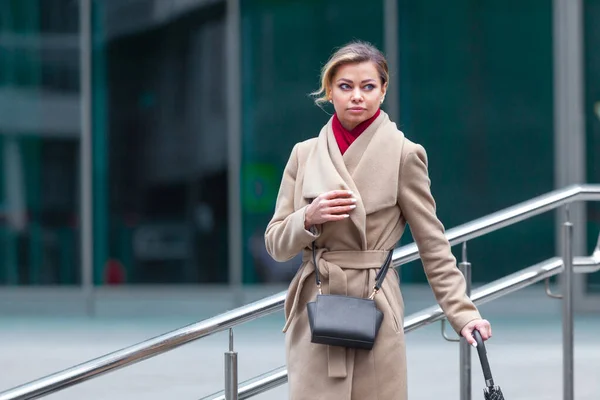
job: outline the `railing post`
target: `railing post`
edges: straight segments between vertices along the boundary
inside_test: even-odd
[[[229,328],[229,351],[225,353],[225,400],[238,400],[238,373],[237,354],[234,350],[233,344],[234,340],[233,335],[233,329]]]
[[[471,388],[471,347],[463,336],[461,337],[459,346],[460,358],[459,356],[460,368],[460,400],[471,400],[472,391]],[[464,242],[462,249],[462,261],[459,265],[459,268],[464,276],[466,284],[466,292],[467,296],[471,297],[471,265],[467,260],[467,251],[466,242]]]
[[[569,220],[568,211],[566,221],[563,225],[563,263],[564,267],[562,283],[563,283],[563,380],[563,400],[574,400],[574,370],[573,372],[574,363],[573,359],[574,355],[573,293],[573,251],[572,247],[573,233],[573,225]]]

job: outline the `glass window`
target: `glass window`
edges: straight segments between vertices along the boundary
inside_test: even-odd
[[[583,20],[584,24],[584,68],[585,96],[584,109],[586,126],[587,166],[587,182],[596,184],[600,183],[600,55],[597,50],[600,45],[600,27],[597,22],[600,17],[600,1],[586,0],[584,4]],[[596,202],[589,202],[587,209],[588,228],[587,232],[588,238],[588,251],[592,251],[597,242],[600,231],[600,204]],[[595,293],[600,293],[600,273],[587,275],[588,291]]]
[[[266,227],[272,215],[283,169],[295,143],[318,135],[320,129],[327,122],[329,115],[316,107],[308,94],[318,89],[320,70],[334,49],[354,39],[366,40],[383,48],[383,2],[366,3],[362,0],[302,1],[256,1],[242,0],[241,4],[242,20],[242,142],[242,193],[244,282],[248,283],[261,282],[289,282],[301,262],[299,256],[284,264],[273,261],[266,252],[263,236]]]
[[[80,110],[78,49],[79,19],[78,2],[67,0],[11,0],[0,2],[0,160],[1,169],[0,178],[0,284],[13,285],[32,285],[79,284],[79,164]]]
[[[422,144],[428,152],[430,174],[439,217],[447,228],[454,227],[554,189],[553,144],[552,1],[523,2],[518,0],[454,1],[451,8],[442,0],[411,1],[399,0],[399,11],[401,120],[399,124],[409,138]],[[548,213],[473,241],[468,244],[468,254],[473,263],[473,280],[490,281],[554,255],[554,214]],[[404,281],[426,281],[422,268],[402,267]],[[460,245],[454,248],[455,255],[460,255]]]
[[[198,2],[194,8],[179,9],[181,2],[166,0],[147,2],[94,1],[94,73],[93,80],[94,102],[94,263],[96,283],[205,283],[226,282],[228,271],[227,164],[226,129],[224,4]]]

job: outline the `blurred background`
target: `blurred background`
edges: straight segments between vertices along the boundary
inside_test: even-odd
[[[427,148],[432,186],[440,219],[448,229],[572,183],[600,183],[600,0],[157,0],[0,0],[0,302],[7,367],[19,372],[5,375],[0,387],[7,388],[165,331],[284,289],[301,263],[299,258],[278,264],[267,255],[262,236],[272,214],[282,172],[294,143],[317,135],[334,110],[316,108],[308,94],[318,88],[320,69],[334,49],[356,38],[371,42],[387,54],[392,76],[384,107],[406,136]],[[474,284],[486,283],[558,254],[563,211],[544,214],[469,242]],[[575,203],[570,210],[575,227],[575,255],[590,255],[600,233],[600,205]],[[600,278],[600,274],[575,274],[575,309],[600,312]],[[418,294],[427,281],[418,261],[399,268],[404,292],[414,294],[406,310],[432,305],[431,296]],[[247,347],[264,356],[256,341],[262,336],[265,348],[277,342],[277,367],[283,359],[280,317],[253,331]],[[527,295],[514,303],[502,303],[494,309],[502,316],[527,305],[522,318],[531,322],[531,315],[557,315]],[[95,309],[96,315],[120,320],[64,320],[65,316]],[[505,326],[519,342],[522,325],[513,322]],[[55,345],[36,348],[41,331]],[[25,360],[45,354],[46,362],[34,366]],[[191,368],[173,375],[194,380]],[[158,317],[153,323],[140,322],[143,315]],[[47,313],[52,319],[22,319]],[[408,231],[399,245],[413,242]],[[587,372],[598,369],[590,357]],[[591,357],[598,348],[596,344],[585,354]],[[547,348],[561,350],[553,341]],[[515,366],[506,359],[507,372]],[[180,358],[184,366],[195,361]]]
[[[448,229],[567,184],[600,181],[600,59],[598,55],[600,0],[582,0],[581,58],[557,58],[557,40],[572,33],[561,29],[551,0],[456,0],[450,8],[444,0],[398,0],[365,3],[359,0],[250,1],[186,0],[90,0],[89,15],[82,14],[79,0],[0,0],[0,284],[11,286],[80,286],[87,267],[94,285],[187,284],[253,284],[289,281],[300,261],[277,265],[265,253],[262,235],[272,213],[282,171],[294,143],[316,135],[330,116],[312,104],[308,94],[318,86],[319,71],[334,48],[354,39],[370,41],[389,55],[392,71],[390,95],[384,107],[409,138],[424,145],[429,154],[432,186],[441,219]],[[555,253],[555,215],[550,213],[475,241],[469,250],[472,259],[485,261],[487,268],[475,270],[475,281],[489,281],[515,270],[514,258],[526,266]],[[579,111],[584,116],[580,132],[560,130],[556,121],[562,111],[557,91],[560,70],[571,70],[579,67],[583,83]],[[600,226],[598,207],[590,205],[585,222],[585,255],[594,243]],[[420,268],[401,268],[404,282],[425,282]],[[600,291],[599,280],[591,276],[584,290]],[[576,176],[563,174],[580,163]],[[82,223],[82,210],[89,214],[89,226]],[[91,247],[82,254],[87,239]],[[402,243],[413,241],[407,234]]]

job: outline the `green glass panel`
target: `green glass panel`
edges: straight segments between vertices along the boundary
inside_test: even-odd
[[[600,15],[600,0],[586,0],[584,4],[584,27],[583,31],[584,39],[584,57],[585,95],[584,110],[586,131],[587,161],[587,182],[596,184],[600,183],[600,54],[597,50],[600,46],[600,26],[598,22]],[[591,251],[597,243],[600,232],[600,202],[589,202],[587,209],[588,223],[587,227],[588,243],[587,250]],[[600,294],[600,273],[595,273],[587,276],[587,291]]]
[[[330,116],[315,105],[308,94],[318,88],[320,70],[334,49],[354,39],[366,40],[381,48],[383,44],[383,2],[366,3],[360,0],[300,1],[257,1],[241,0],[242,24],[241,28],[242,46],[242,165],[241,169],[243,198],[242,197],[244,254],[244,281],[248,283],[269,280],[268,271],[289,268],[291,273],[300,263],[274,264],[265,253],[262,236],[273,211],[276,195],[284,166],[295,143],[317,135]],[[260,190],[260,199],[256,195],[255,190]]]
[[[428,150],[430,175],[439,217],[447,228],[453,227],[552,190],[553,182],[552,15],[552,1],[523,2],[516,0],[501,0],[479,1],[457,0],[449,8],[444,0],[427,0],[419,1],[399,0],[399,17],[401,119],[399,125],[409,138],[423,145]],[[473,265],[473,278],[477,281],[488,281],[555,255],[553,217],[551,213],[469,242],[468,252]],[[425,277],[420,268],[409,265],[401,269],[404,281],[424,282]],[[455,247],[453,252],[460,255],[460,247]]]
[[[78,284],[78,241],[75,233],[78,219],[78,168],[79,115],[75,111],[79,102],[78,87],[66,86],[63,82],[77,82],[79,78],[77,66],[68,55],[73,53],[72,44],[78,33],[78,3],[67,0],[8,0],[0,2],[0,30],[3,35],[0,53],[0,106],[4,112],[0,121],[0,164],[2,168],[0,179],[0,208],[4,217],[0,226],[0,284],[17,285]],[[56,35],[57,27],[61,27],[61,35]],[[61,12],[53,12],[60,6]]]
[[[94,271],[96,284],[165,284],[226,283],[228,278],[227,149],[226,129],[225,2],[196,2],[184,7],[176,0],[126,2],[95,0],[93,24],[93,77]],[[159,4],[161,17],[144,11]]]

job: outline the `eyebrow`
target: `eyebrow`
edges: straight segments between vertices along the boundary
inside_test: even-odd
[[[343,82],[353,83],[353,81],[345,78],[341,78],[336,82],[340,82],[345,81]],[[363,84],[369,82],[376,82],[376,79],[372,79],[370,78],[362,81],[361,84]]]

